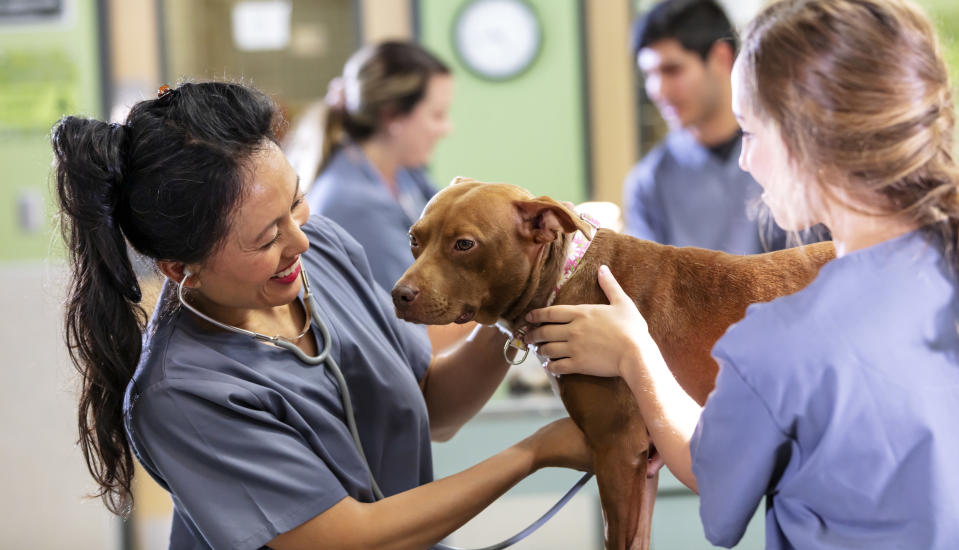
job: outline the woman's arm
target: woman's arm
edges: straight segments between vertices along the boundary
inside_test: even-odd
[[[528,438],[467,470],[373,503],[363,503],[348,497],[302,525],[275,538],[268,545],[276,550],[325,549],[341,549],[422,550],[438,542],[461,526],[526,476],[543,467],[567,467],[584,470],[590,467],[593,460],[583,435],[569,418],[550,423]]]
[[[497,328],[478,325],[471,335],[450,351],[441,355],[435,355],[420,384],[423,392],[429,413],[432,439],[436,441],[445,441],[451,438],[461,427],[481,409],[502,381],[509,367],[504,358],[503,349],[506,338]]]
[[[527,317],[527,321],[537,324],[548,323],[533,330],[527,337],[527,341],[540,344],[539,349],[542,354],[552,358],[547,368],[555,374],[579,373],[597,376],[621,376],[628,384],[638,404],[651,436],[665,463],[677,478],[691,489],[697,492],[697,484],[691,468],[690,441],[703,409],[681,387],[667,366],[656,344],[649,334],[647,325],[630,297],[623,291],[604,265],[599,271],[599,283],[610,301],[610,305],[555,306],[533,311]]]
[[[702,412],[702,407],[684,391],[667,366],[656,344],[648,334],[625,360],[626,364],[632,364],[634,368],[627,368],[622,376],[634,394],[653,441],[664,462],[673,474],[678,479],[693,491],[698,493],[698,485],[692,470],[690,442]]]

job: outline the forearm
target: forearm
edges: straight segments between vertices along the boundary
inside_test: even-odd
[[[321,547],[346,550],[375,548],[389,550],[423,550],[438,542],[464,524],[518,482],[536,469],[535,454],[526,440],[465,471],[372,503],[362,503],[348,497],[306,523],[274,539],[269,545],[278,550],[303,550]]]
[[[429,412],[432,436],[436,440],[448,440],[460,427],[480,410],[500,384],[509,367],[503,356],[503,348],[506,337],[496,329],[480,325],[461,345],[449,353],[435,357],[423,382],[423,391]]]
[[[654,341],[650,338],[637,345],[636,353],[631,355],[628,363],[621,366],[622,376],[633,392],[652,439],[665,464],[676,477],[694,492],[698,492],[697,483],[692,471],[690,451],[690,442],[703,408],[686,393],[670,371]]]
[[[520,447],[512,447],[471,468],[369,506],[372,524],[383,525],[383,535],[369,542],[364,548],[421,549],[435,543],[450,534],[484,509],[518,482],[535,470],[530,453]]]

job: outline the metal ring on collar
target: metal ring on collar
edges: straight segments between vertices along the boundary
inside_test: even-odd
[[[508,355],[508,352],[511,346],[511,342],[507,341],[504,347],[504,357],[510,365],[517,365],[525,361],[528,356],[529,352],[529,348],[528,347],[524,349],[516,347],[515,349],[523,351],[522,357],[518,358],[510,359]]]

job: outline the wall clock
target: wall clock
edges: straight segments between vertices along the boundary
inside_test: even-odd
[[[517,76],[530,67],[538,55],[542,41],[542,30],[538,16],[531,5],[524,0],[472,0],[460,9],[455,18],[452,31],[454,51],[469,70],[480,77],[495,80],[506,80]]]

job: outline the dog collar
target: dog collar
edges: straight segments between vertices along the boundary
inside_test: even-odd
[[[579,231],[575,232],[572,241],[568,244],[566,257],[561,275],[552,289],[544,307],[552,305],[560,290],[576,271],[587,251],[592,240],[599,228],[599,223],[586,213],[579,213],[580,218],[592,227],[592,234],[588,236]],[[525,361],[530,351],[524,340],[529,328],[527,323],[514,331],[504,346],[504,356],[510,365],[517,365]],[[512,348],[522,352],[522,356],[511,360],[508,356],[508,351]]]
[[[574,235],[572,241],[567,248],[567,254],[563,270],[559,279],[547,299],[546,306],[551,306],[560,290],[571,277],[579,265],[590,245],[592,238],[598,229],[598,223],[586,214],[580,214],[581,218],[593,227],[592,235],[587,236],[578,230]]]

